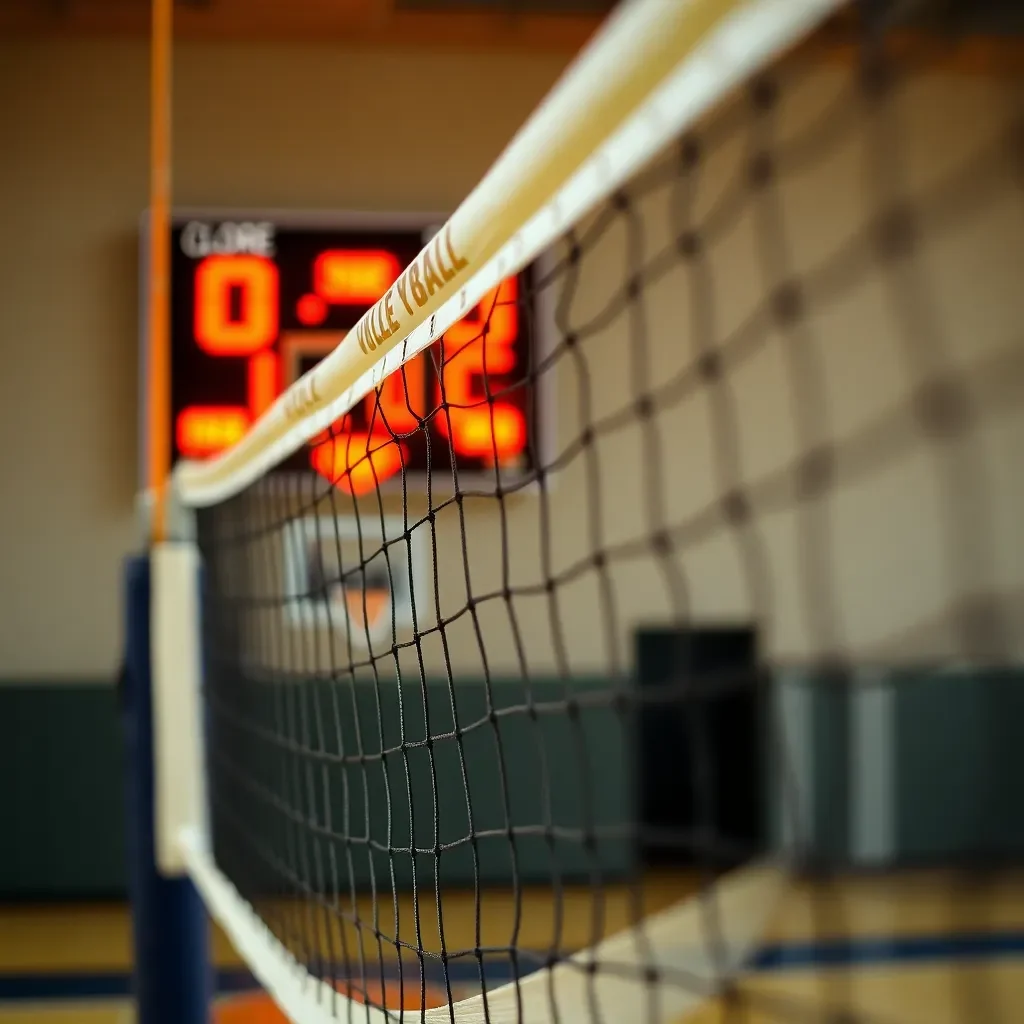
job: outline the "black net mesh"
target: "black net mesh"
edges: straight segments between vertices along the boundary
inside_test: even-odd
[[[583,221],[522,276],[515,298],[530,336],[530,370],[517,378],[488,369],[486,327],[472,343],[440,343],[429,353],[440,382],[457,359],[483,356],[474,398],[444,396],[403,432],[375,413],[382,450],[476,408],[496,427],[503,401],[518,404],[531,424],[529,459],[509,467],[496,447],[485,479],[460,480],[457,453],[444,452],[443,471],[401,475],[398,490],[372,486],[357,497],[317,475],[278,475],[197,516],[204,561],[208,786],[216,863],[306,970],[359,1000],[396,1006],[451,1002],[551,965],[633,923],[654,911],[707,888],[720,873],[778,847],[823,867],[858,859],[844,804],[853,783],[828,779],[843,729],[829,733],[829,713],[871,687],[888,697],[926,672],[960,663],[1003,666],[1022,655],[1024,379],[1024,105],[1014,69],[962,58],[964,43],[874,32],[807,46],[738,91]],[[596,985],[602,973],[633,971],[644,985],[633,1019],[658,1019],[665,991],[698,984],[684,968],[643,959],[639,966],[598,960],[578,966],[592,988],[586,1019],[605,1020]],[[717,1020],[834,1020],[810,989],[802,1000],[740,985]],[[834,904],[826,917],[810,916],[810,935],[843,933]],[[329,451],[352,443],[345,421],[315,443]],[[373,477],[374,455],[336,462]],[[489,324],[507,301],[499,291],[479,318]],[[833,990],[827,1008],[863,1019]],[[717,928],[711,900],[701,932],[713,943]],[[338,1019],[361,1020],[363,1011],[341,1000]]]

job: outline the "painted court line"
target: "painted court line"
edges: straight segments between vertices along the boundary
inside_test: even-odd
[[[816,967],[876,966],[1024,957],[1024,931],[909,936],[897,938],[863,938],[811,943],[791,943],[768,946],[759,954],[752,967],[759,971],[804,970]],[[26,1002],[86,999],[122,999],[131,996],[131,974],[122,972],[0,973],[0,1002]],[[245,992],[257,987],[248,971],[235,969],[217,971],[216,986],[218,993]],[[478,966],[461,958],[448,963],[449,976],[453,984],[466,985],[479,984]],[[485,964],[485,975],[489,983],[496,985],[511,979],[511,969],[506,959]],[[427,971],[427,981],[437,983],[444,979],[439,968]],[[414,973],[406,969],[406,978]]]

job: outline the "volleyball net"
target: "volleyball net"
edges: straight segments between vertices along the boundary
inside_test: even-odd
[[[186,871],[258,979],[293,1020],[558,1021],[672,1020],[731,990],[761,944],[794,864],[814,858],[814,768],[791,674],[853,688],[871,663],[1009,661],[1021,655],[1020,452],[1024,419],[1022,250],[1024,235],[1024,114],[1018,75],[959,66],[960,42],[902,22],[900,4],[848,9],[829,0],[641,2],[621,6],[463,204],[338,346],[295,382],[235,446],[207,461],[178,465],[168,497],[177,540],[153,549],[153,673],[158,857],[166,871]],[[736,824],[720,742],[748,708],[759,827]],[[812,1020],[814,1006],[732,993],[734,1019]],[[748,639],[747,657],[699,664],[697,632],[724,624]],[[636,636],[645,629],[664,637],[663,671],[653,687],[637,665]],[[301,449],[314,470],[278,472]],[[508,357],[511,336],[523,339],[524,361]]]

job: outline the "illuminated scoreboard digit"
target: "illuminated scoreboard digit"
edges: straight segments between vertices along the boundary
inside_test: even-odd
[[[198,212],[173,218],[171,240],[171,459],[206,459],[232,445],[293,381],[335,348],[433,236],[435,220],[371,221],[364,218],[292,220]],[[446,363],[440,380],[436,350],[423,352],[362,401],[335,428],[341,438],[334,444],[310,444],[286,460],[275,472],[316,471],[347,492],[363,493],[386,481],[398,481],[403,464],[410,474],[436,473],[450,479],[453,450],[461,479],[493,483],[496,458],[506,479],[533,469],[541,405],[528,388],[538,335],[529,302],[529,270],[504,281],[444,335]],[[449,413],[436,413],[442,403],[442,391]]]

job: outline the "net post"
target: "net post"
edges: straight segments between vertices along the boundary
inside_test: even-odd
[[[154,635],[152,584],[154,562],[148,554],[128,558],[124,566],[125,652],[122,673],[122,710],[126,755],[126,814],[128,841],[128,887],[132,907],[134,967],[133,986],[139,1024],[202,1024],[209,1020],[212,992],[212,976],[208,948],[208,923],[204,905],[191,880],[185,874],[167,874],[158,863],[155,740],[152,642]]]
[[[200,699],[201,668],[199,607],[199,556],[195,545],[187,540],[156,543],[151,550],[150,666],[153,709],[153,746],[155,801],[155,837],[157,865],[168,877],[187,873],[180,838],[185,829],[197,830],[203,836],[207,835],[203,755],[203,729]]]

